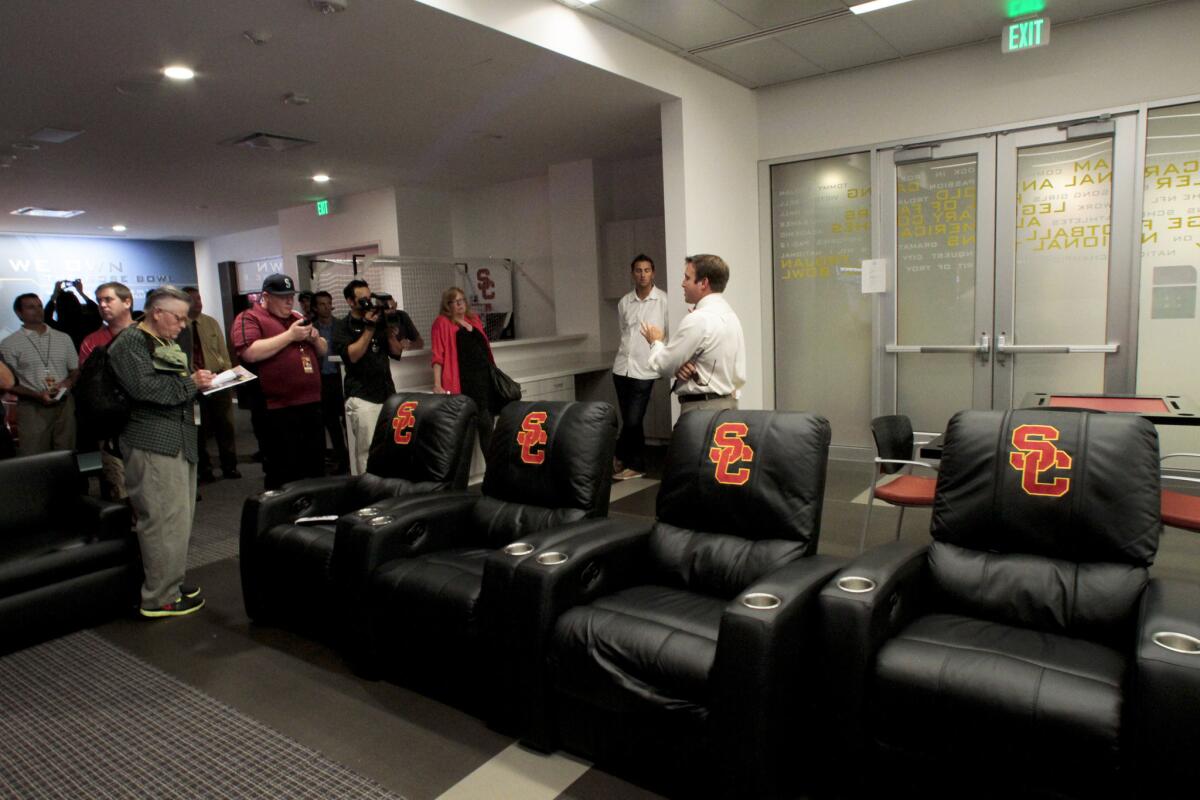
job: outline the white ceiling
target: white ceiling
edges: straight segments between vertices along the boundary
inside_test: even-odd
[[[198,238],[276,224],[276,211],[324,196],[334,197],[401,183],[455,189],[544,174],[546,165],[580,159],[646,155],[659,151],[659,105],[667,95],[409,0],[352,0],[346,12],[322,16],[305,0],[0,0],[0,154],[18,158],[0,172],[0,231],[99,235],[115,223],[127,224],[129,238]],[[315,140],[318,144],[283,153],[247,151],[218,143],[257,131]],[[86,133],[64,144],[41,144],[36,152],[9,148],[44,126],[85,129]],[[88,213],[71,220],[26,219],[6,213],[25,205],[84,209]],[[160,80],[159,69],[175,62],[192,65],[199,75],[188,85]],[[297,108],[281,101],[288,91],[309,95],[312,103]],[[241,35],[249,29],[271,35],[266,45],[256,46]],[[309,177],[322,170],[334,177],[322,190]],[[115,90],[119,82],[133,88],[131,95]]]
[[[1007,0],[919,0],[859,16],[847,10],[863,0],[598,0],[580,10],[749,87],[756,88],[831,72],[989,40],[998,40],[1006,18]],[[1163,0],[1046,0],[1045,14],[1053,27],[1109,13],[1154,4]]]

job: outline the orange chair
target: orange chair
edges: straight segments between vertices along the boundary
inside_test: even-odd
[[[1161,514],[1163,524],[1200,533],[1200,496],[1192,495],[1163,488],[1161,492]],[[1200,484],[1200,478],[1187,477],[1163,474],[1161,479],[1171,481],[1184,482],[1195,485]],[[1180,457],[1200,458],[1199,453],[1173,453],[1162,457],[1159,464],[1165,463],[1168,459]]]
[[[936,470],[932,464],[912,459],[915,435],[909,418],[904,415],[890,415],[874,418],[870,424],[878,455],[874,459],[880,475],[893,475],[903,470],[918,466]],[[880,484],[874,475],[868,492],[867,511],[860,542],[860,554],[865,549],[874,498],[878,498],[901,508],[896,528],[896,539],[899,539],[905,507],[932,507],[937,478],[904,474],[886,483]],[[933,437],[937,434],[921,434]]]

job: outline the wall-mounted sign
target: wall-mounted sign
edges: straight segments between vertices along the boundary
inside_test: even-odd
[[[256,293],[261,290],[263,280],[269,275],[284,272],[282,257],[278,256],[237,262],[237,281],[240,294]]]
[[[12,301],[21,294],[31,292],[39,295],[45,303],[51,299],[56,282],[80,280],[89,299],[93,300],[97,286],[107,282],[119,282],[129,287],[134,297],[134,309],[141,309],[147,292],[167,283],[180,287],[196,284],[196,265],[194,247],[192,241],[157,241],[116,238],[21,235],[0,235],[0,338],[21,327],[12,310]]]
[[[887,293],[887,259],[863,259],[861,273],[861,291],[865,294]]]
[[[330,214],[330,204],[328,199],[323,199],[316,201],[315,206],[317,216],[325,216]]]
[[[1026,50],[1048,45],[1050,38],[1050,20],[1046,17],[1033,17],[1007,23],[1001,33],[1002,53],[1008,53]]]

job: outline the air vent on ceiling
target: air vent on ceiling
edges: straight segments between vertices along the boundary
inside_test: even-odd
[[[228,145],[266,151],[281,152],[315,144],[317,142],[298,138],[260,132],[256,132],[251,134],[239,137],[222,143]]]
[[[67,210],[49,209],[37,207],[22,207],[9,212],[12,215],[39,217],[64,218],[70,218],[84,214],[84,210]]]

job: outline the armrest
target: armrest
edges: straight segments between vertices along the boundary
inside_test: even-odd
[[[872,667],[879,647],[919,611],[920,599],[927,567],[927,546],[903,542],[894,542],[870,550],[840,570],[820,592],[819,601],[821,621],[826,711],[844,745],[839,750],[847,759],[865,744],[865,718]],[[869,591],[862,591],[867,585],[840,587],[838,583],[853,576],[873,583]]]
[[[1137,778],[1165,787],[1193,772],[1195,725],[1200,716],[1200,584],[1154,578],[1149,582],[1141,603],[1131,708],[1135,717],[1136,734],[1129,739],[1138,743],[1138,756],[1143,768]]]
[[[728,756],[728,763],[745,766],[726,771],[728,796],[771,797],[791,795],[779,783],[786,770],[779,768],[791,761],[795,753],[811,751],[802,737],[817,734],[816,716],[806,712],[819,688],[821,658],[817,595],[833,575],[847,562],[843,559],[820,555],[802,558],[776,569],[739,594],[725,609],[721,620],[715,661],[711,676],[715,736],[719,739],[717,751]]]
[[[100,540],[124,538],[130,535],[132,528],[132,518],[130,509],[126,504],[104,501],[83,494],[80,498],[80,520],[84,525],[95,526],[95,538]]]
[[[456,546],[462,541],[470,512],[480,496],[465,492],[445,492],[436,494],[396,498],[376,503],[366,509],[374,513],[353,512],[338,519],[331,569],[335,583],[347,598],[357,597],[363,592],[372,573],[384,563],[400,558],[409,558]]]
[[[512,574],[507,606],[497,622],[505,640],[500,656],[511,684],[503,689],[514,694],[515,700],[507,710],[527,744],[547,752],[557,749],[556,732],[551,713],[552,688],[546,666],[547,641],[558,617],[568,608],[588,603],[601,596],[641,581],[645,573],[648,539],[655,520],[639,517],[618,517],[583,520],[543,532],[538,537],[541,548],[521,558]],[[566,560],[556,564],[540,564],[537,559],[551,551],[566,555]]]

